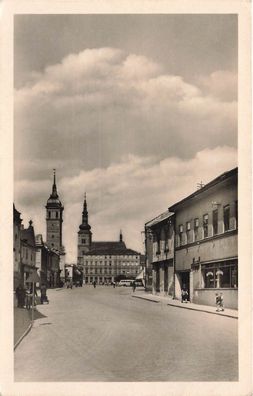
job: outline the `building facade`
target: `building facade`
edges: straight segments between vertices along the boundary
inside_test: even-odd
[[[42,235],[38,234],[36,237],[36,266],[39,272],[40,277],[41,281],[41,284],[46,284],[47,288],[51,287],[52,288],[60,286],[60,255],[58,251],[50,248],[43,240]]]
[[[13,269],[14,277],[13,281],[14,291],[20,283],[24,284],[24,280],[22,279],[21,258],[21,229],[22,221],[20,212],[18,212],[13,203]]]
[[[140,263],[140,253],[126,247],[121,231],[120,234],[119,241],[109,241],[93,242],[91,228],[88,222],[88,214],[86,197],[85,195],[82,216],[82,223],[79,227],[78,236],[78,253],[77,264],[83,268],[83,277],[85,283],[91,283],[95,281],[98,283],[105,283],[105,284],[117,281],[118,277],[135,279],[142,269]]]
[[[152,270],[152,284],[151,286],[153,294],[170,295],[172,298],[174,294],[174,218],[173,214],[167,211],[145,224],[146,246],[146,275]]]
[[[215,305],[215,292],[223,292],[225,307],[237,309],[238,305],[238,223],[237,206],[238,198],[237,185],[238,169],[236,168],[219,176],[189,196],[169,207],[169,211],[174,213],[175,221],[175,298],[180,299],[182,286],[187,288],[190,301],[200,304],[209,305]]]
[[[36,249],[35,236],[33,224],[32,220],[29,220],[29,226],[25,229],[21,224],[20,245],[20,261],[21,279],[24,286],[26,285],[26,281],[31,273],[36,269]]]
[[[64,208],[59,198],[57,191],[55,169],[54,171],[53,178],[52,193],[47,201],[46,208],[46,243],[49,248],[52,249],[58,253],[60,258],[60,276],[63,280],[65,276],[65,271],[64,267],[65,263],[65,253],[62,236],[63,232],[63,214]]]

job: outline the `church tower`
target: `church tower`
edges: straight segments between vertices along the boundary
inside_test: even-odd
[[[64,249],[62,243],[62,234],[63,212],[64,208],[60,200],[57,192],[56,181],[55,168],[54,171],[53,178],[52,193],[47,201],[46,210],[46,242],[49,247],[58,251],[60,254],[64,252]]]
[[[88,214],[86,197],[86,193],[85,193],[83,206],[82,219],[82,223],[79,227],[78,236],[78,262],[79,264],[83,264],[83,255],[87,253],[90,249],[92,240],[92,236],[91,227],[88,223]]]

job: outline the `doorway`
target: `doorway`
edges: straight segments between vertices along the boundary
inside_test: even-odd
[[[188,293],[188,299],[190,302],[190,272],[188,271],[184,271],[180,273],[181,283],[181,290],[184,286],[185,287]]]

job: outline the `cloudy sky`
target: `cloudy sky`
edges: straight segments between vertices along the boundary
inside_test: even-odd
[[[207,182],[221,173],[237,165],[237,18],[233,15],[17,15],[15,19],[14,43],[15,87],[15,203],[26,225],[30,218],[34,219],[35,232],[45,234],[45,205],[51,191],[53,167],[57,169],[57,184],[60,197],[64,205],[64,233],[63,237],[68,262],[75,262],[77,253],[77,233],[81,218],[84,190],[87,195],[90,222],[94,240],[117,240],[121,228],[127,246],[142,252],[143,248],[141,233],[146,222],[167,209],[169,205],[193,192],[200,181]]]

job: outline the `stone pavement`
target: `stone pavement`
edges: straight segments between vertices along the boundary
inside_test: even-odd
[[[166,296],[154,295],[150,293],[148,293],[143,290],[138,290],[138,289],[133,293],[132,297],[137,298],[143,299],[149,301],[157,303],[161,303],[180,308],[204,312],[221,316],[232,317],[230,318],[238,319],[238,310],[228,309],[225,308],[224,311],[217,312],[215,306],[212,306],[200,305],[188,302],[189,303],[181,303],[181,301],[172,299],[171,296]]]

